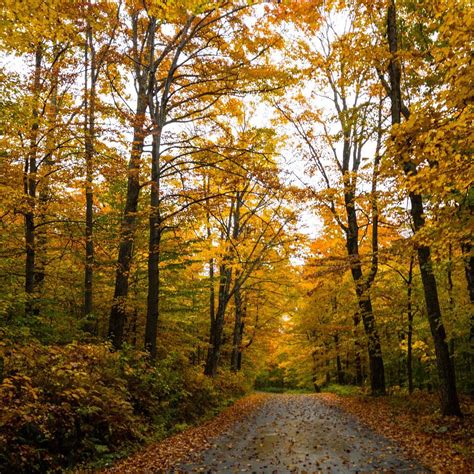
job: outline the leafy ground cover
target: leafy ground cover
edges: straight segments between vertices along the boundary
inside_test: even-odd
[[[150,364],[146,354],[130,347],[113,353],[109,344],[83,344],[75,343],[62,346],[46,346],[32,342],[28,347],[5,343],[0,348],[0,355],[4,363],[0,383],[0,472],[30,473],[47,472],[74,467],[80,463],[109,462],[137,448],[198,422],[245,393],[246,387],[243,376],[226,374],[212,379],[204,376],[200,370],[189,366],[181,356],[173,355],[156,364]]]
[[[438,402],[435,395],[419,392],[410,396],[406,395],[395,395],[377,398],[360,395],[344,396],[333,393],[327,393],[321,394],[325,401],[348,412],[375,431],[395,441],[404,449],[408,456],[418,459],[421,463],[436,472],[471,472],[474,464],[474,443],[472,435],[474,431],[474,403],[472,398],[462,398],[464,418],[441,416],[437,408]]]

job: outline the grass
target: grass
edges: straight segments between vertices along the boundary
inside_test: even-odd
[[[265,387],[260,387],[254,390],[257,392],[272,393],[298,394],[302,394],[313,393],[315,392],[311,390],[306,388],[296,388],[280,387],[269,386]]]
[[[332,393],[343,396],[348,396],[361,395],[361,391],[359,387],[348,385],[330,384],[322,387],[322,392],[327,392]],[[307,388],[284,387],[278,386],[266,386],[254,389],[258,392],[273,393],[298,394],[304,394],[315,393],[313,389]]]
[[[322,387],[322,392],[327,392],[342,396],[347,396],[360,395],[361,393],[359,387],[350,385],[329,384],[329,385]]]

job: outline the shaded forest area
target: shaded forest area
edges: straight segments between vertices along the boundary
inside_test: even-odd
[[[320,390],[334,383],[375,396],[437,393],[439,415],[462,417],[461,401],[474,393],[474,262],[472,238],[474,200],[472,51],[473,7],[465,0],[225,1],[93,0],[4,0],[0,7],[0,283],[0,471],[5,472],[43,472],[98,460],[109,462],[140,445],[181,430],[212,415],[253,388]]]

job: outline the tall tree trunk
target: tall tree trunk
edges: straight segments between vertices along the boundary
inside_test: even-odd
[[[372,212],[372,256],[371,267],[367,277],[364,277],[359,251],[359,228],[355,201],[357,176],[361,160],[362,144],[359,139],[352,139],[351,134],[352,125],[348,126],[344,119],[340,119],[344,140],[342,154],[342,173],[344,192],[344,201],[347,220],[347,226],[343,226],[346,238],[346,247],[352,276],[356,289],[356,295],[359,309],[358,314],[362,320],[365,333],[367,337],[367,345],[369,361],[371,391],[373,395],[385,395],[385,373],[380,340],[373,311],[370,293],[371,286],[375,278],[378,267],[378,217],[377,194],[377,181],[380,156],[382,130],[382,103],[379,107],[377,143],[373,169],[371,196]],[[343,106],[346,112],[347,106],[344,99]],[[352,169],[349,168],[352,153]]]
[[[467,355],[467,361],[469,368],[469,372],[471,375],[471,380],[473,380],[474,358],[474,256],[472,253],[472,247],[470,243],[466,243],[462,245],[462,251],[464,259],[464,268],[470,302],[469,332],[469,352]]]
[[[231,250],[230,249],[224,258],[224,263],[220,265],[220,270],[218,306],[214,322],[211,326],[211,330],[210,341],[212,341],[208,351],[204,374],[213,377],[217,374],[217,370],[219,362],[221,347],[223,343],[222,338],[225,317],[225,313],[231,294],[232,268],[226,263],[231,260]],[[236,196],[235,203],[232,201],[229,213],[229,218],[227,226],[227,236],[231,235],[234,240],[238,239],[240,232],[240,213],[243,202],[243,193],[237,191]],[[240,285],[237,280],[235,289]]]
[[[154,64],[147,87],[149,112],[154,128],[152,138],[152,152],[150,206],[149,231],[148,276],[147,310],[145,334],[145,348],[150,354],[152,360],[156,359],[157,353],[157,336],[159,315],[160,287],[160,274],[159,270],[160,256],[160,249],[164,218],[161,213],[161,198],[160,194],[161,184],[161,165],[160,161],[162,132],[165,126],[168,112],[168,102],[171,88],[177,68],[180,55],[188,39],[187,34],[190,24],[190,18],[186,24],[181,40],[175,51],[173,59],[169,67],[167,77],[157,90],[162,90],[161,96],[157,96],[156,69],[159,65],[154,61],[155,51],[155,43],[154,38],[157,26],[157,19],[153,17],[150,20],[149,46],[150,64]]]
[[[360,316],[362,320],[365,333],[368,340],[368,349],[371,390],[373,395],[380,395],[385,393],[385,377],[383,360],[379,335],[376,327],[369,290],[362,272],[362,265],[359,254],[358,229],[356,211],[354,205],[354,198],[352,192],[346,192],[345,197],[348,222],[348,230],[346,240],[346,246],[351,265],[351,272],[355,284]]]
[[[216,321],[216,298],[214,284],[214,259],[211,257],[209,260],[209,326],[209,346],[207,354],[206,365],[207,366],[209,359],[209,352],[210,348],[214,346],[214,336]],[[207,230],[207,237],[210,241],[212,234],[211,229],[210,214],[208,210],[206,214]],[[210,191],[210,180],[208,180],[206,184],[205,182],[207,195],[209,195]],[[211,375],[212,371],[210,367],[207,370],[205,366],[204,373],[207,375]],[[209,201],[207,201],[207,205],[209,206]]]
[[[84,132],[85,149],[84,150],[86,169],[85,191],[86,203],[85,236],[86,240],[85,245],[84,292],[84,317],[86,321],[86,325],[85,329],[93,335],[98,335],[98,323],[96,318],[93,313],[93,282],[94,260],[94,250],[93,229],[94,223],[93,200],[93,172],[95,148],[95,119],[97,68],[96,63],[95,50],[93,42],[92,29],[89,23],[87,25],[85,51],[85,99]]]
[[[153,134],[152,153],[152,162],[150,204],[149,233],[148,279],[147,312],[145,334],[145,348],[150,354],[152,360],[156,359],[157,351],[157,334],[159,314],[159,302],[160,280],[159,264],[160,260],[160,247],[162,231],[162,223],[160,209],[160,155],[161,127]]]
[[[210,320],[209,343],[209,348],[214,347],[214,330],[216,322],[215,299],[214,276],[214,260],[212,257],[209,261],[209,312]],[[210,235],[210,230],[208,227],[208,235]],[[209,357],[209,350],[208,348],[208,359]],[[211,375],[209,372],[205,375]]]
[[[36,305],[35,298],[36,251],[35,209],[36,205],[37,173],[37,164],[38,142],[39,118],[38,105],[41,82],[42,46],[38,45],[35,52],[35,63],[34,76],[32,85],[33,107],[32,114],[33,120],[30,139],[30,147],[28,155],[25,160],[24,187],[24,192],[27,198],[27,210],[24,215],[25,221],[25,248],[26,252],[25,269],[25,292],[26,296],[25,309],[25,315],[28,318],[34,315]]]
[[[114,296],[109,321],[109,329],[108,334],[115,348],[120,348],[124,340],[124,331],[127,314],[127,300],[129,288],[129,275],[131,267],[133,252],[133,246],[137,221],[137,215],[139,196],[141,186],[139,179],[145,134],[145,114],[150,103],[150,92],[153,88],[155,68],[154,50],[155,46],[156,19],[149,17],[147,28],[143,35],[143,42],[139,47],[139,31],[141,31],[139,14],[136,10],[132,15],[133,53],[134,73],[137,92],[137,102],[134,116],[133,129],[133,139],[128,171],[128,176],[126,200],[121,223],[119,246],[115,283]]]
[[[356,385],[362,385],[363,381],[362,365],[361,358],[361,345],[358,339],[357,329],[360,322],[360,318],[358,313],[359,312],[355,313],[353,318],[354,322],[354,349],[355,353],[354,354],[355,376],[355,381]]]
[[[312,357],[313,365],[312,369],[313,369],[312,377],[312,381],[314,389],[316,393],[320,393],[321,392],[321,388],[317,382],[318,378],[318,368],[317,351],[313,349],[312,353]],[[309,336],[308,337],[310,340]]]
[[[454,294],[453,296],[454,285],[452,275],[453,268],[452,253],[452,245],[449,243],[448,248],[447,276],[447,283],[448,299],[450,315],[453,320],[456,320]],[[455,368],[455,341],[453,335],[449,341],[449,350],[450,356],[452,360],[453,365]]]
[[[465,271],[466,283],[467,281],[467,287],[471,303],[474,304],[474,255],[472,252],[472,247],[470,243],[466,243],[462,245],[462,252],[464,257]]]
[[[145,87],[142,82],[138,92],[137,104],[135,116],[136,123],[134,127],[133,141],[128,170],[128,178],[126,200],[122,218],[116,273],[114,295],[109,321],[109,327],[108,334],[115,348],[121,348],[124,338],[124,330],[127,312],[126,303],[129,287],[129,275],[132,259],[134,237],[136,226],[139,195],[140,189],[139,174],[145,133],[144,128],[144,121],[147,104]]]
[[[218,305],[214,320],[211,324],[210,333],[210,339],[211,343],[208,349],[206,363],[204,371],[205,376],[216,377],[219,363],[221,347],[223,342],[222,340],[226,308],[229,300],[229,292],[232,274],[231,270],[224,265],[220,265],[219,287],[218,298]]]
[[[410,259],[410,264],[408,277],[407,282],[407,317],[408,321],[407,340],[407,365],[408,387],[409,394],[413,394],[413,366],[412,347],[413,325],[412,293],[413,275],[414,258],[412,255]]]
[[[57,145],[56,139],[57,131],[58,100],[59,64],[59,56],[63,53],[56,43],[53,47],[53,57],[51,69],[49,97],[45,115],[47,131],[45,141],[45,147],[41,162],[41,173],[38,173],[37,184],[38,188],[36,235],[36,242],[35,249],[36,257],[35,280],[35,292],[37,296],[37,303],[34,311],[37,316],[40,312],[40,303],[42,295],[44,295],[44,284],[46,276],[46,270],[48,263],[47,231],[48,223],[48,208],[52,198],[51,193],[50,176],[53,171],[55,149]]]
[[[472,252],[472,247],[470,243],[466,243],[462,245],[462,251],[464,258],[464,264],[465,274],[471,307],[470,319],[469,338],[471,348],[474,354],[474,255]]]
[[[48,219],[48,206],[51,200],[51,194],[49,174],[50,174],[52,165],[52,158],[50,155],[51,146],[55,146],[51,142],[52,138],[48,135],[46,149],[46,156],[42,159],[41,176],[38,180],[38,195],[36,212],[37,216],[36,220],[35,233],[36,242],[35,249],[36,258],[35,279],[35,284],[36,304],[34,310],[34,315],[39,315],[41,310],[41,300],[44,293],[44,285],[46,274],[46,270],[48,263],[47,233]],[[54,90],[51,97],[54,97]]]
[[[244,322],[243,324],[244,312],[244,308],[242,299],[241,288],[237,283],[234,294],[235,316],[233,332],[233,342],[231,356],[231,363],[230,365],[231,371],[236,372],[239,370],[239,359],[241,359],[241,347],[243,332]]]
[[[457,394],[454,368],[449,353],[444,326],[442,320],[438,294],[437,283],[433,272],[430,247],[426,245],[418,245],[417,252],[429,323],[434,343],[439,381],[439,390],[442,415],[452,415],[461,416],[461,411]],[[402,105],[401,88],[401,68],[398,56],[398,39],[395,1],[391,0],[388,8],[387,21],[387,36],[391,57],[389,65],[390,89],[392,124],[401,124]],[[411,214],[415,230],[418,233],[424,226],[425,222],[422,196],[410,190],[409,196],[411,204]],[[416,165],[408,159],[402,162],[404,173],[408,176],[413,176],[417,174]]]
[[[338,384],[343,384],[344,382],[344,377],[339,349],[339,335],[336,333],[334,336],[335,347],[336,353],[336,360],[337,378]]]
[[[239,348],[237,356],[237,372],[238,372],[242,369],[243,351],[241,348]],[[244,331],[245,324],[243,321],[240,327],[240,339],[242,342]]]
[[[215,323],[216,312],[215,307],[215,269],[214,258],[211,257],[208,262],[209,268],[209,314],[210,320],[209,343],[209,347],[213,347],[213,330]],[[210,244],[210,248],[212,248],[212,235],[210,217],[209,206],[209,196],[206,200],[207,209],[206,214],[207,237]],[[210,177],[207,177],[207,181],[205,178],[204,186],[207,197],[210,195]]]
[[[453,272],[452,247],[452,246],[450,243],[448,246],[448,257],[447,268],[446,272],[447,280],[448,285],[447,285],[449,304],[449,308],[452,313],[455,309],[455,302],[453,292],[454,286],[452,274]]]
[[[215,318],[215,297],[214,268],[214,259],[210,257],[209,262],[209,312],[211,328]]]
[[[326,352],[325,363],[326,370],[325,375],[325,381],[324,385],[326,386],[330,384],[331,380],[330,364],[330,360],[328,355],[329,349],[329,344],[325,343]]]
[[[242,297],[242,288],[239,279],[240,274],[237,270],[235,278],[236,281],[234,291],[235,313],[231,358],[231,370],[235,373],[238,369],[238,363],[241,346],[243,310]],[[233,238],[234,240],[238,239],[241,230],[240,219],[240,213],[243,202],[243,192],[237,192],[236,199],[236,203],[234,217]]]

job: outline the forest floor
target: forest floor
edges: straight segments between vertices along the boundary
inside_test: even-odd
[[[239,401],[209,422],[181,433],[152,446],[119,463],[107,472],[112,473],[201,472],[264,472],[273,473],[296,472],[431,472],[469,472],[467,457],[448,452],[450,441],[447,437],[447,443],[438,442],[435,436],[425,436],[415,429],[408,417],[402,420],[407,426],[396,425],[399,421],[396,413],[390,406],[389,397],[377,399],[351,396],[343,397],[332,394],[254,394]],[[441,458],[445,454],[444,466]]]

